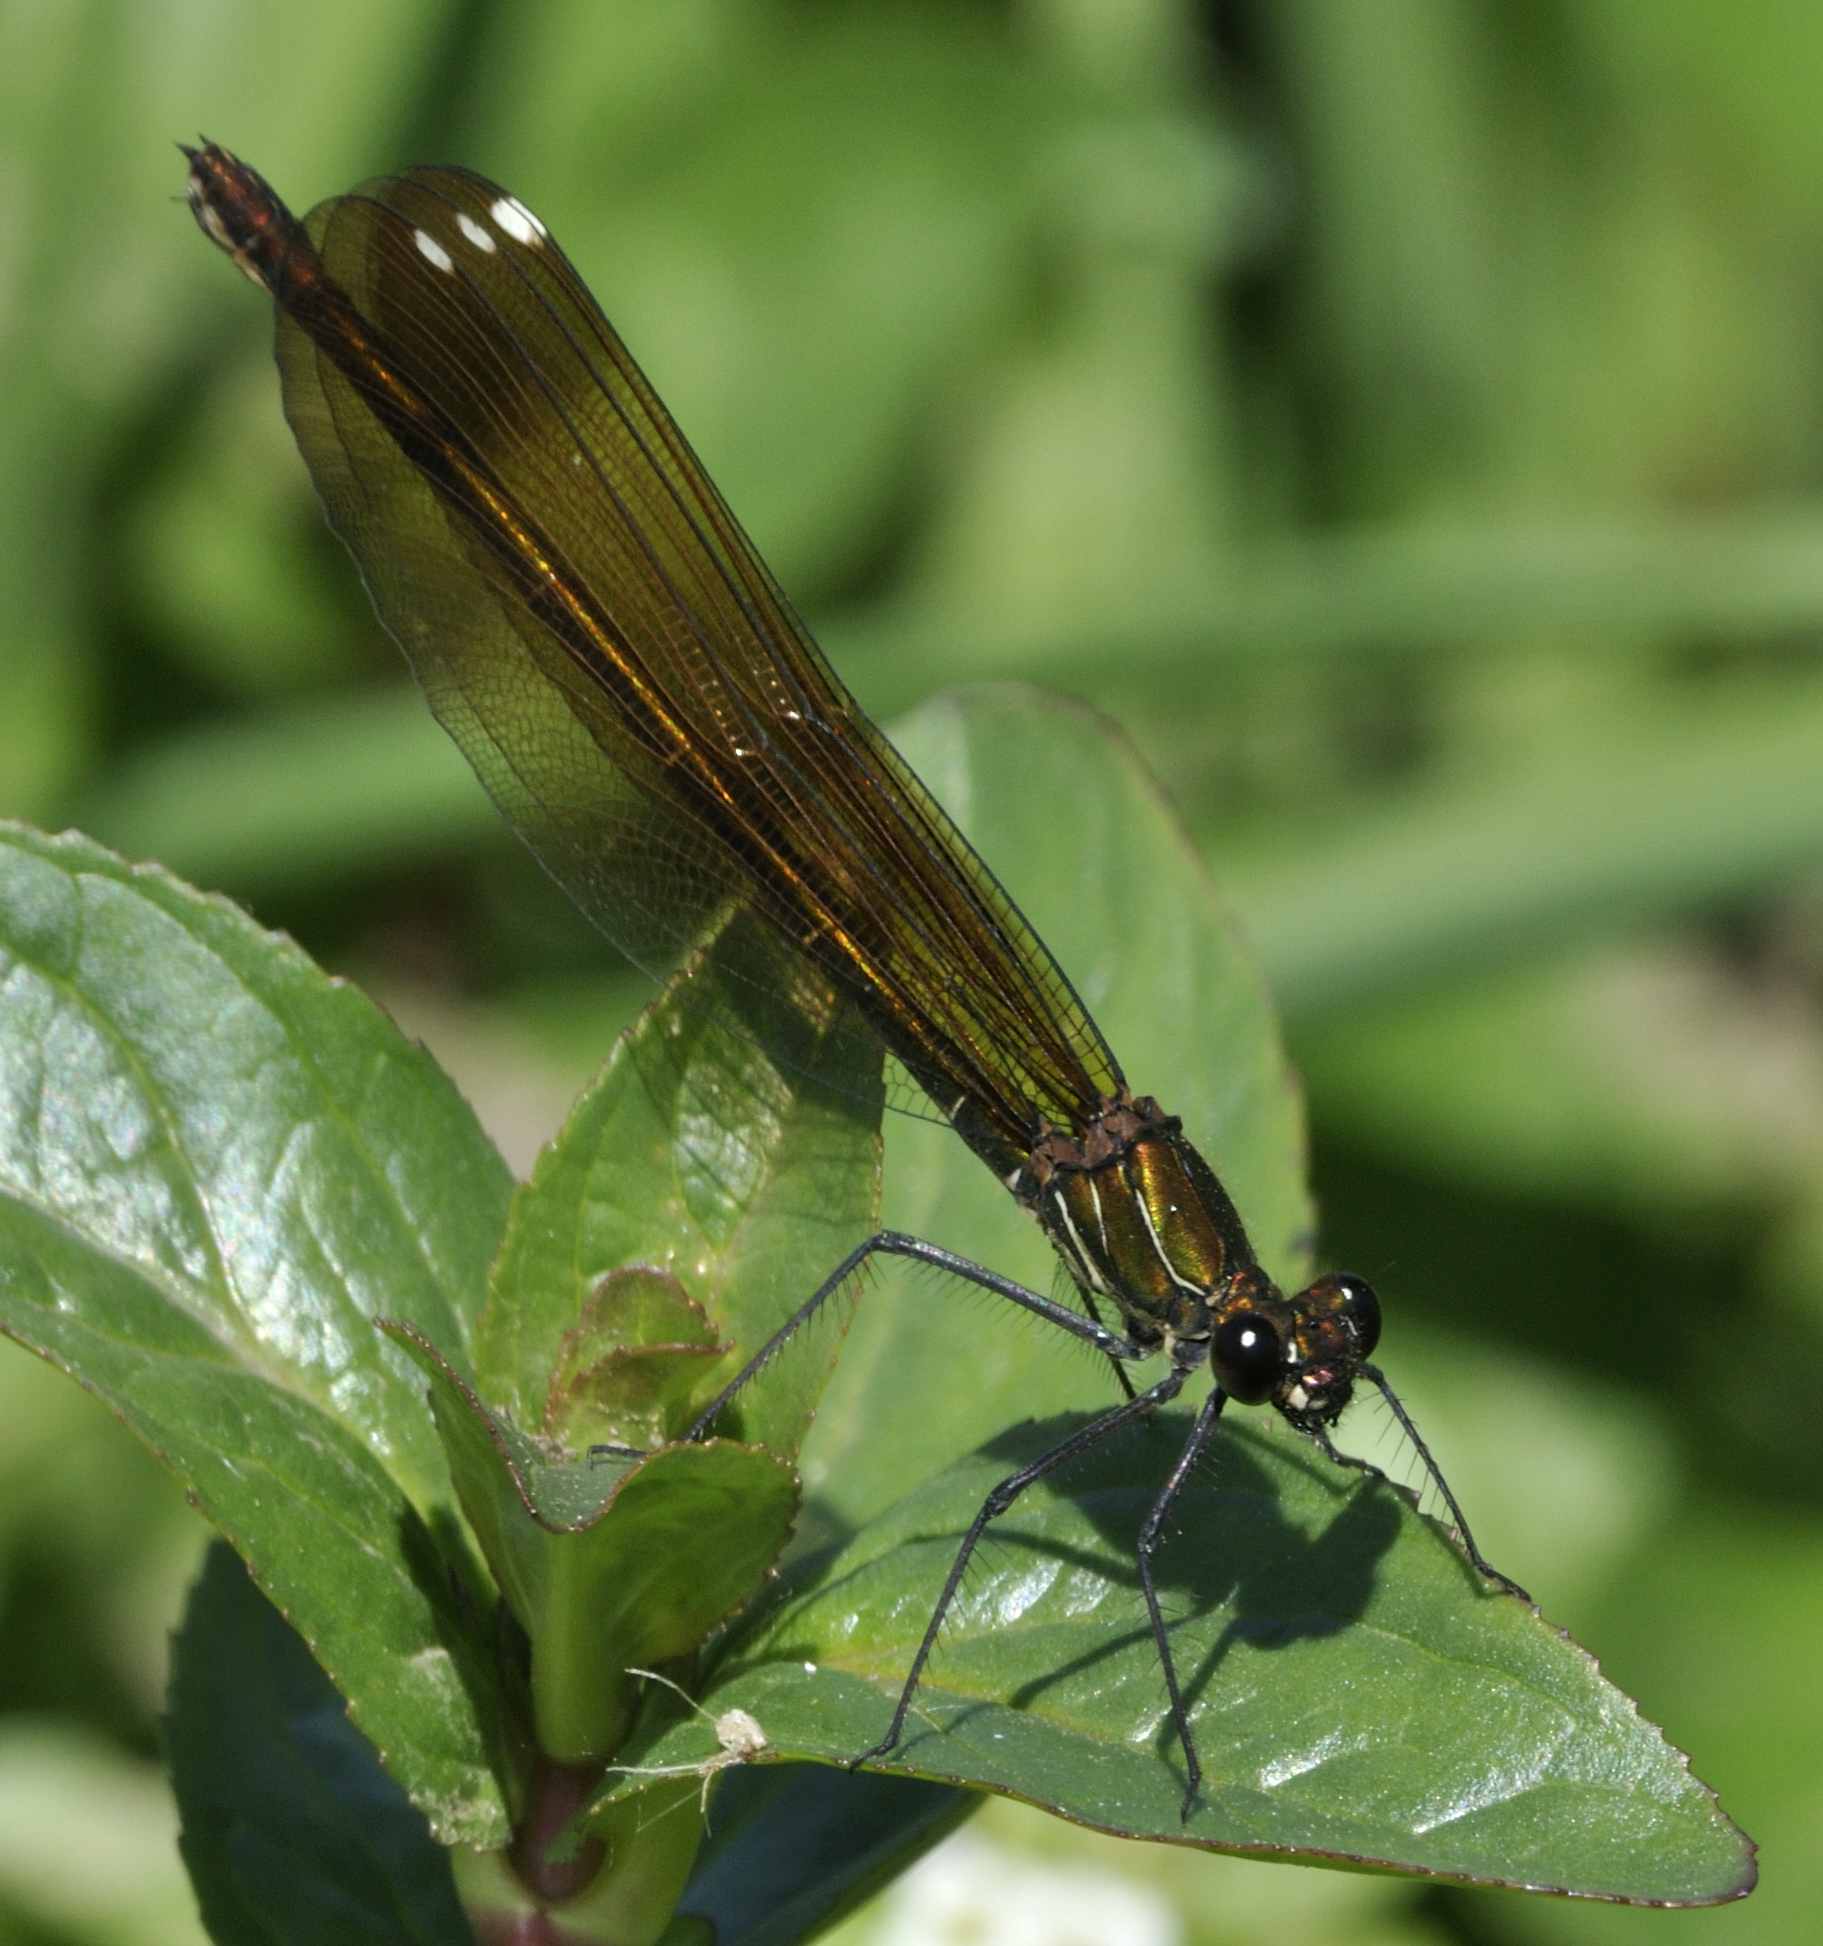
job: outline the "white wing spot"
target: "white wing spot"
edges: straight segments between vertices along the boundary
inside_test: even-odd
[[[484,228],[465,213],[459,213],[457,218],[458,226],[465,238],[475,247],[485,253],[493,253],[497,247],[493,238]]]
[[[534,244],[548,235],[545,226],[517,198],[502,195],[490,206],[490,213],[498,227],[512,239],[524,245]]]
[[[444,247],[420,228],[413,231],[414,242],[420,254],[436,268],[446,273],[454,269],[453,259]]]

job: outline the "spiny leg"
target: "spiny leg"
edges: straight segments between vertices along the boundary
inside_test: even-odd
[[[1423,1469],[1445,1503],[1471,1564],[1485,1577],[1509,1593],[1530,1604],[1532,1598],[1522,1586],[1494,1566],[1480,1551],[1461,1507],[1430,1450],[1411,1417],[1379,1367],[1363,1363],[1358,1372],[1380,1391],[1400,1428],[1416,1452]],[[1338,1452],[1325,1433],[1316,1441],[1333,1461],[1384,1477],[1379,1468]]]
[[[1358,1471],[1375,1480],[1388,1481],[1388,1476],[1380,1466],[1364,1458],[1342,1451],[1334,1444],[1327,1428],[1319,1422],[1313,1422],[1300,1427],[1330,1461],[1339,1467]]]
[[[1109,1361],[1118,1385],[1126,1399],[1131,1400],[1136,1396],[1136,1390],[1124,1364],[1119,1357],[1110,1355]],[[1080,1294],[1085,1311],[1090,1321],[1099,1328],[1102,1323],[1101,1314],[1091,1293],[1084,1288]]]
[[[1172,1717],[1185,1756],[1187,1784],[1179,1819],[1186,1822],[1200,1789],[1201,1769],[1154,1580],[1153,1558],[1162,1540],[1164,1523],[1178,1494],[1212,1436],[1227,1397],[1219,1385],[1213,1388],[1199,1411],[1190,1434],[1142,1528],[1137,1549],[1139,1575],[1159,1660],[1164,1672]]]
[[[689,1426],[683,1438],[690,1443],[703,1440],[731,1401],[874,1255],[890,1255],[928,1264],[1015,1304],[1102,1351],[1117,1366],[1149,1355],[1153,1347],[1136,1343],[1017,1282],[942,1247],[900,1232],[882,1231],[854,1248],[765,1342]],[[590,1458],[645,1457],[644,1450],[606,1442],[590,1446]],[[1122,1373],[1129,1400],[1134,1396]]]
[[[705,1438],[720,1414],[742,1389],[798,1333],[873,1255],[897,1256],[930,1265],[1003,1298],[1087,1342],[1118,1362],[1147,1356],[1148,1349],[974,1261],[932,1243],[897,1232],[882,1231],[856,1247],[769,1338],[697,1418],[684,1437],[693,1441]]]
[[[983,1503],[963,1537],[901,1691],[885,1737],[850,1761],[849,1769],[888,1753],[897,1745],[922,1674],[976,1546],[989,1523],[1008,1510],[1024,1490],[1117,1431],[1171,1400],[1184,1385],[1189,1371],[1175,1367],[1150,1388],[1093,1421],[998,1484]]]

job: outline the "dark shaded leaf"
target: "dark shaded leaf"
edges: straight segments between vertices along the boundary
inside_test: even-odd
[[[219,1543],[210,1549],[175,1641],[165,1742],[183,1825],[181,1845],[209,1934],[221,1946],[411,1946],[453,1946],[470,1937],[452,1878],[449,1855],[347,1717],[342,1700],[296,1634],[260,1594],[231,1550]]]

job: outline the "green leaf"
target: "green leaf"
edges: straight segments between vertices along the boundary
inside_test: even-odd
[[[6,1067],[0,1073],[0,1164],[11,1206],[51,1214],[119,1270],[130,1270],[244,1363],[336,1414],[426,1504],[441,1494],[442,1466],[407,1366],[370,1328],[378,1312],[410,1319],[440,1343],[464,1345],[505,1220],[511,1178],[465,1102],[423,1049],[406,1041],[370,1001],[232,907],[85,842],[0,826],[0,946],[9,960]]]
[[[300,1639],[256,1589],[230,1548],[211,1547],[174,1643],[166,1747],[183,1825],[181,1847],[211,1939],[224,1946],[312,1946],[331,1938],[348,1946],[450,1945],[471,1936],[456,1895],[449,1856],[346,1715],[341,1699]]]
[[[1227,1427],[1160,1560],[1161,1589],[1205,1767],[1203,1795],[1182,1822],[1182,1767],[1135,1578],[1132,1541],[1181,1442],[1184,1415],[1174,1413],[1070,1471],[1058,1492],[1036,1487],[994,1526],[952,1614],[891,1770],[1001,1792],[1101,1830],[1229,1851],[1655,1903],[1705,1903],[1737,1896],[1751,1880],[1750,1849],[1677,1753],[1601,1675],[1590,1657],[1523,1603],[1487,1588],[1444,1533],[1384,1482],[1340,1472],[1284,1428]],[[1023,1427],[918,1490],[823,1561],[729,1646],[702,1698],[709,1711],[740,1707],[756,1717],[777,1756],[843,1762],[880,1738],[962,1530],[997,1481],[1074,1429],[1076,1419]],[[658,1764],[703,1738],[700,1726],[680,1726],[640,1758]]]
[[[554,1461],[507,1421],[489,1412],[472,1388],[418,1333],[395,1334],[432,1379],[431,1402],[465,1513],[507,1601],[530,1640],[532,1712],[538,1749],[560,1764],[605,1758],[623,1740],[631,1717],[629,1669],[685,1656],[757,1590],[783,1548],[797,1510],[797,1477],[787,1459],[727,1440],[664,1447],[640,1459]]]
[[[601,1759],[627,1729],[626,1668],[685,1656],[759,1588],[788,1537],[798,1497],[789,1457],[730,1440],[662,1448],[803,1294],[806,1275],[864,1234],[878,1177],[879,1056],[837,1009],[804,1013],[778,996],[776,949],[738,923],[698,958],[627,1039],[517,1200],[478,1361],[530,1430],[488,1407],[469,1372],[469,1325],[507,1215],[506,1174],[446,1079],[367,1005],[228,907],[81,842],[20,835],[5,852],[3,935],[12,960],[4,1080],[6,1327],[101,1392],[176,1470],[300,1630],[444,1837],[492,1845],[506,1837],[499,1680],[480,1601],[451,1600],[451,1583],[476,1579],[452,1507],[459,1501],[533,1646],[531,1708],[543,1754],[560,1763]],[[836,1334],[730,1415],[789,1449],[800,1435],[839,1341]],[[643,1463],[597,1466],[578,1457],[595,1436],[661,1444]],[[744,1031],[703,1000],[729,982]],[[434,1426],[411,1362],[432,1377]],[[381,1304],[398,1353],[373,1328]]]
[[[747,1439],[665,1448],[871,1226],[878,1180],[879,1052],[844,1009],[805,989],[806,973],[748,919],[738,919],[693,958],[623,1039],[517,1196],[477,1345],[473,1385],[417,1339],[462,1502],[497,1580],[533,1643],[532,1706],[541,1749],[567,1762],[607,1756],[627,1733],[629,1670],[684,1656],[756,1592],[783,1548],[798,1508],[794,1453],[841,1342],[838,1329],[823,1331],[739,1398],[720,1424]],[[658,1448],[637,1465],[599,1465],[583,1456],[591,1440]]]
[[[1210,1483],[1193,1480],[1162,1567],[1166,1601],[1209,1776],[1188,1827],[1155,1654],[1133,1583],[1132,1539],[1181,1443],[1186,1415],[1175,1412],[1022,1499],[977,1558],[893,1765],[924,1778],[1025,1797],[1100,1828],[1226,1849],[1670,1903],[1733,1897],[1751,1880],[1746,1845],[1659,1737],[1564,1638],[1482,1584],[1437,1532],[1386,1486],[1339,1473],[1286,1433],[1224,1426]],[[711,1379],[694,1368],[757,1344],[866,1224],[865,1200],[841,1202],[868,1124],[822,1048],[790,1050],[814,1072],[808,1120],[769,1057],[780,1023],[729,1035],[684,982],[575,1116],[516,1209],[475,1360],[494,1382],[469,1385],[458,1304],[438,1323],[406,1313],[401,1334],[429,1362],[464,1501],[536,1639],[570,1645],[563,1708],[621,1730],[618,1648],[648,1616],[676,1616],[678,1550],[733,1531],[715,1498],[755,1493],[761,1454],[725,1442],[624,1467],[566,1468],[482,1400],[510,1402],[545,1439],[639,1419],[670,1431]],[[804,1451],[821,1493],[824,1551],[799,1554],[780,1601],[736,1624],[709,1675],[705,1706],[749,1710],[770,1743],[763,1760],[845,1761],[880,1736],[959,1537],[992,1485],[1084,1420],[1078,1408],[1112,1396],[1106,1368],[981,1302],[932,1328],[941,1285],[880,1280]],[[1299,1176],[1299,1111],[1259,988],[1154,792],[1085,719],[996,694],[933,715],[941,747],[919,757],[990,857],[1039,860],[1021,895],[1127,1060],[1136,1088],[1163,1095],[1228,1179],[1262,1252],[1287,1280],[1301,1270],[1310,1223]],[[946,1131],[911,1125],[894,1139],[896,1219],[1037,1281],[1050,1270],[1040,1239]],[[589,1826],[626,1832],[693,1795],[708,1726],[683,1718],[631,1740]],[[543,1550],[555,1527],[583,1528],[644,1478],[652,1495],[642,1545],[579,1580]],[[793,1442],[824,1379],[814,1348],[793,1350],[744,1395],[745,1426]],[[878,1859],[903,1855],[934,1822],[887,1818]],[[35,880],[11,931],[36,946],[48,900]],[[668,1644],[678,1654],[726,1608],[717,1595]],[[604,1626],[617,1638],[606,1681],[587,1665]],[[778,1540],[761,1538],[740,1573],[757,1580]],[[214,1338],[195,1325],[191,1359],[220,1354]],[[46,1216],[15,1194],[7,1225]],[[58,1238],[34,1240],[40,1277]],[[748,951],[737,926],[716,952]],[[297,1437],[315,1461],[334,1444]]]
[[[0,839],[0,1327],[94,1391],[170,1466],[330,1673],[358,1721],[447,1842],[499,1843],[506,1822],[490,1746],[498,1703],[492,1661],[456,1589],[472,1579],[436,1438],[411,1364],[373,1329],[377,1311],[404,1317],[439,1343],[462,1347],[505,1216],[508,1174],[453,1087],[371,1004],[229,906],[73,836],[54,840],[8,826]]]
[[[695,1418],[706,1372],[719,1366],[729,1347],[714,1331],[705,1312],[669,1273],[635,1265],[608,1272],[582,1301],[578,1323],[562,1335],[548,1379],[542,1430],[572,1454],[596,1443],[646,1450],[682,1436]]]
[[[738,919],[684,968],[662,1001],[640,1017],[544,1154],[517,1200],[474,1352],[478,1386],[522,1427],[554,1431],[584,1403],[552,1394],[554,1366],[566,1394],[576,1365],[590,1366],[636,1343],[677,1346],[671,1370],[651,1377],[672,1398],[662,1429],[673,1437],[875,1223],[882,1056],[846,1010],[804,990],[807,974],[749,919]],[[740,1399],[718,1428],[787,1454],[796,1450],[841,1343],[838,1330],[822,1328]],[[662,1273],[703,1322],[647,1320],[631,1338],[627,1320],[604,1312],[603,1278],[636,1269]],[[632,1381],[623,1358],[590,1437],[613,1441]],[[696,1357],[685,1346],[714,1347],[718,1356]],[[648,1278],[640,1303],[659,1303]]]

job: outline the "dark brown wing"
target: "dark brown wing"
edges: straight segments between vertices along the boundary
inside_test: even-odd
[[[1044,1120],[1075,1126],[1122,1081],[1114,1060],[1066,979],[1001,887],[836,677],[571,265],[535,218],[499,187],[458,168],[420,168],[318,206],[306,223],[322,263],[275,293],[287,412],[334,527],[355,554],[383,622],[403,645],[438,715],[534,850],[611,939],[648,970],[665,971],[720,903],[744,901],[848,991],[937,1106],[1002,1174],[1025,1155]]]

